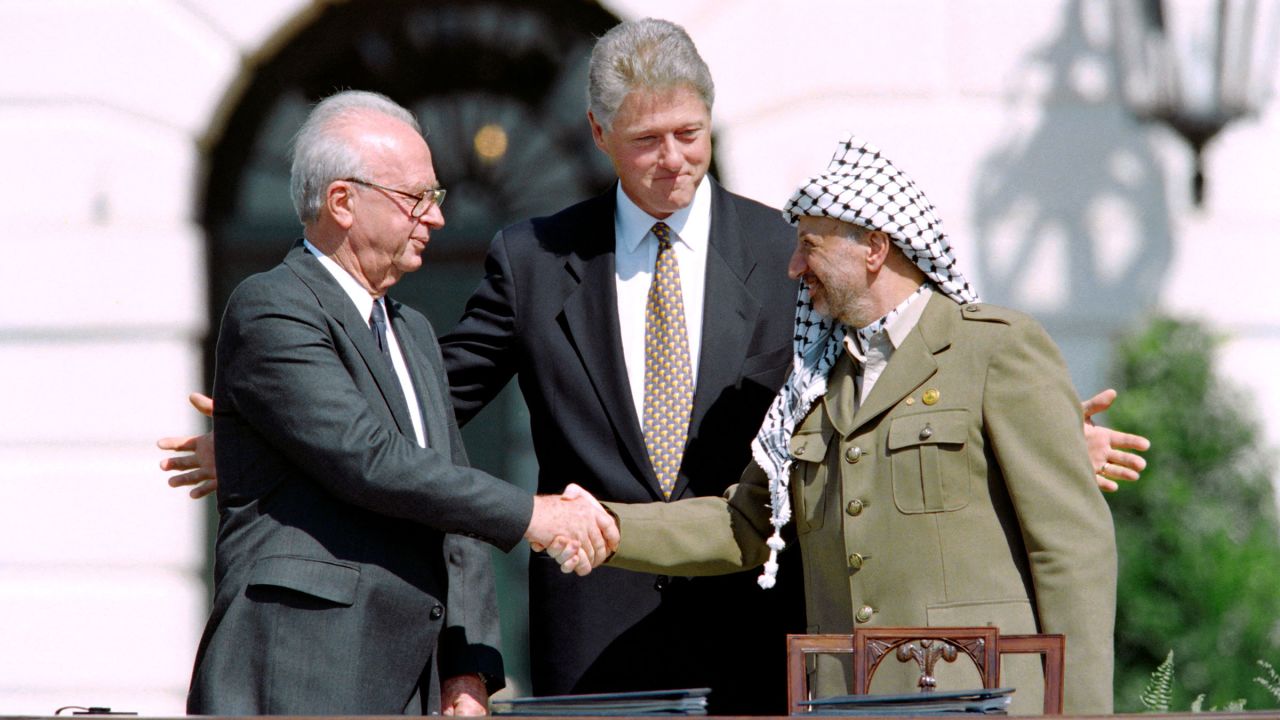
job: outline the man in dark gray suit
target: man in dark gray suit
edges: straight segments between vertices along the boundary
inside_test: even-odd
[[[305,234],[279,266],[242,282],[228,302],[218,341],[215,381],[219,513],[213,609],[197,654],[188,703],[190,713],[226,715],[281,714],[390,714],[440,711],[452,714],[482,714],[489,692],[501,686],[503,671],[497,651],[492,569],[480,540],[508,551],[523,537],[539,548],[562,530],[573,534],[584,557],[600,561],[616,539],[616,529],[597,505],[529,494],[466,465],[434,331],[423,316],[384,296],[403,274],[417,269],[431,232],[445,224],[430,152],[412,115],[382,95],[344,91],[319,103],[297,136],[291,186]]]

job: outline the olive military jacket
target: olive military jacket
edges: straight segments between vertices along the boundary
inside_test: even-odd
[[[1083,438],[1081,410],[1059,351],[1042,328],[1027,315],[987,304],[959,305],[936,293],[858,410],[854,410],[854,366],[846,353],[832,371],[828,391],[796,430],[792,442],[791,497],[804,566],[808,632],[849,634],[855,626],[998,626],[1003,634],[1041,632],[1066,634],[1065,713],[1111,713],[1116,561],[1114,532],[1109,511],[1094,480]],[[608,504],[619,518],[622,540],[609,565],[642,571],[694,575],[723,573],[763,564],[769,552],[763,541],[770,535],[767,480],[754,463],[722,497],[640,505]],[[1038,660],[1004,661],[1002,683],[1020,688],[1014,709],[1038,712],[1042,687]],[[845,681],[834,665],[819,664],[817,683],[828,690]]]

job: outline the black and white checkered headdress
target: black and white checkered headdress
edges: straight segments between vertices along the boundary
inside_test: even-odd
[[[877,148],[851,134],[841,142],[826,172],[804,183],[784,206],[783,217],[794,226],[802,215],[828,217],[885,233],[943,294],[960,304],[978,301],[976,293],[957,268],[949,243],[931,204],[910,179],[891,164]],[[786,546],[780,533],[791,517],[789,484],[791,467],[790,442],[796,428],[827,388],[827,378],[839,355],[841,344],[849,329],[815,309],[806,284],[799,288],[793,345],[792,372],[771,405],[752,445],[753,457],[769,479],[772,536],[766,540],[771,553],[757,582],[766,589],[775,586],[778,554]]]
[[[783,209],[784,219],[796,225],[800,216],[824,216],[886,233],[911,261],[915,263],[942,293],[961,304],[977,301],[977,294],[959,271],[941,222],[932,205],[911,179],[899,170],[874,146],[851,134],[841,141],[825,173],[811,179],[792,196]]]

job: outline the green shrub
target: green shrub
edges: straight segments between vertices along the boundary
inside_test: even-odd
[[[1109,425],[1145,434],[1153,443],[1142,480],[1109,497],[1115,520],[1120,564],[1117,604],[1116,663],[1116,711],[1130,712],[1143,710],[1140,698],[1152,672],[1171,649],[1176,652],[1179,668],[1168,707],[1190,708],[1194,694],[1206,693],[1210,705],[1223,705],[1242,697],[1251,709],[1277,706],[1268,688],[1255,681],[1258,659],[1280,657],[1280,535],[1272,480],[1274,463],[1269,452],[1261,448],[1261,431],[1251,412],[1254,398],[1220,380],[1213,371],[1217,340],[1201,324],[1157,317],[1144,331],[1118,344],[1113,372],[1120,399],[1108,416]]]

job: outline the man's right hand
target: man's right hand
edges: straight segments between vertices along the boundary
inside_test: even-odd
[[[168,478],[168,484],[172,487],[194,486],[188,494],[195,500],[216,492],[217,484],[213,432],[201,435],[164,437],[157,441],[157,446],[162,449],[177,452],[186,452],[192,454],[167,457],[160,461],[160,468],[164,471],[186,471]],[[205,416],[211,417],[213,413],[213,399],[200,393],[192,393],[188,398],[190,403]]]
[[[580,575],[585,575],[594,567],[604,562],[617,545],[620,535],[613,517],[588,493],[577,485],[571,484],[561,496],[541,495],[535,497],[533,516],[525,536],[535,551],[542,551],[555,544],[557,551],[556,559],[564,566],[566,561],[560,558],[572,556],[578,558],[571,568]]]

